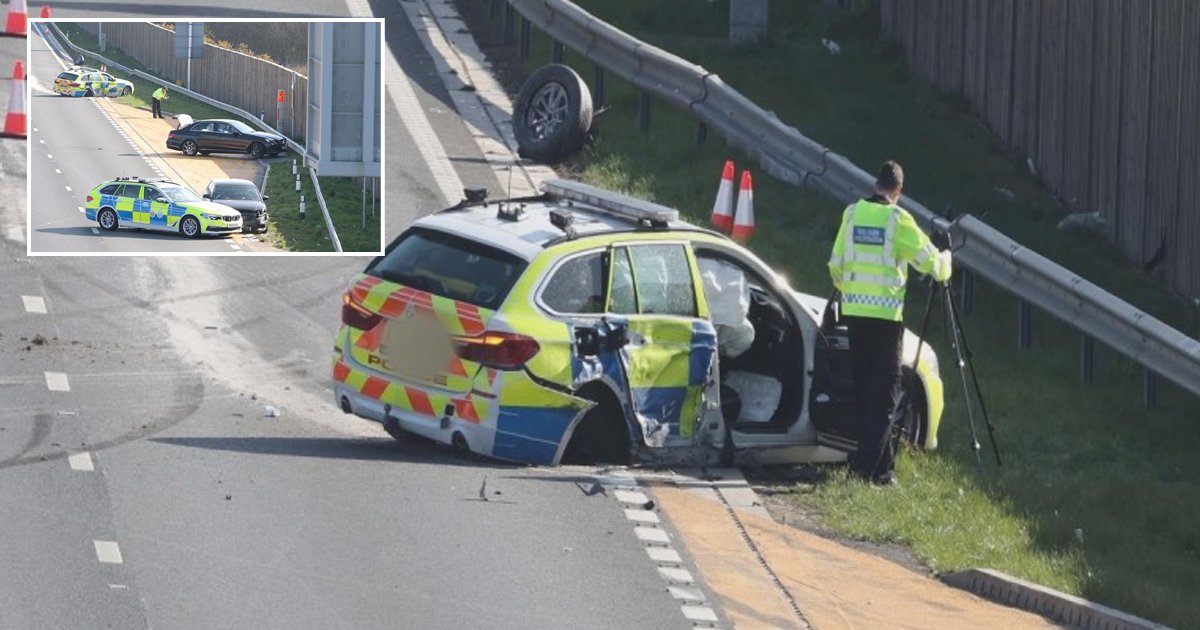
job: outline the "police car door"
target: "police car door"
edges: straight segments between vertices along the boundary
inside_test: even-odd
[[[636,421],[640,424],[645,444],[650,447],[679,446],[696,443],[708,423],[701,423],[705,399],[716,401],[714,378],[716,337],[713,326],[707,319],[707,304],[702,291],[697,290],[695,262],[688,245],[678,242],[650,242],[616,245],[610,249],[607,308],[614,323],[625,322],[627,342],[620,350],[625,392]]]
[[[168,210],[170,205],[162,191],[153,186],[145,186],[143,191],[142,206],[145,210],[144,218],[145,222],[144,227],[159,230],[168,230],[172,228],[168,224]]]

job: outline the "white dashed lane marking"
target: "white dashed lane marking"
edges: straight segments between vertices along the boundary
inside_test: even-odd
[[[119,546],[116,542],[110,541],[93,540],[95,551],[99,562],[110,564],[122,564],[123,562]]]
[[[669,545],[670,539],[668,535],[664,530],[653,527],[646,527],[638,526],[634,528],[635,534],[639,540],[647,543]]]
[[[68,457],[69,464],[72,470],[81,471],[95,471],[93,460],[88,452],[81,452],[73,454]]]
[[[68,192],[72,191],[72,190],[71,186],[65,186],[65,188]]]
[[[655,512],[643,509],[627,509],[624,510],[626,518],[631,521],[647,524],[656,524],[660,523],[660,518]]]
[[[50,391],[70,391],[68,378],[65,373],[57,372],[50,372],[43,372],[47,386]]]
[[[61,174],[61,170],[56,168],[55,171],[56,174]]]
[[[615,498],[622,503],[643,505],[649,501],[646,495],[640,492],[636,492],[621,490],[616,490],[614,493]]]
[[[690,572],[685,569],[673,567],[658,567],[658,571],[661,577],[669,583],[677,585],[689,585],[694,584],[694,579]]]
[[[685,616],[689,621],[696,622],[716,623],[718,620],[714,612],[711,608],[705,606],[683,605],[681,608]]]
[[[657,563],[664,564],[673,564],[677,565],[682,564],[682,559],[678,552],[670,548],[656,547],[646,547],[647,553],[651,559]]]
[[[22,298],[25,310],[30,313],[34,313],[45,314],[47,311],[44,298],[40,296],[27,296],[23,295]]]
[[[97,235],[99,234],[99,230],[95,227],[92,227],[91,229],[93,233]]]
[[[48,153],[47,155],[48,159],[53,159],[53,155]]]

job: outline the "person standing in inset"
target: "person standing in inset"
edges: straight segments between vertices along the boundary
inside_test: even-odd
[[[161,112],[161,101],[166,100],[169,98],[167,93],[168,91],[167,87],[163,86],[155,90],[152,95],[152,110],[153,118],[164,118]]]
[[[848,462],[852,474],[877,484],[892,484],[894,458],[891,429],[901,392],[903,327],[903,315],[908,265],[940,282],[947,282],[951,273],[951,254],[934,246],[909,213],[897,205],[903,186],[903,171],[898,163],[889,160],[881,166],[874,188],[875,195],[850,205],[845,210],[828,265],[834,285],[841,293],[841,314],[848,327],[853,375],[858,450],[850,455]]]

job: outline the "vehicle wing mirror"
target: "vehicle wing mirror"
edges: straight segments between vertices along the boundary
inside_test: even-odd
[[[204,199],[212,200],[212,195],[207,193],[206,192],[203,196]]]
[[[269,195],[262,195],[261,198],[265,201],[270,199]]]
[[[164,197],[160,196],[154,200],[158,203],[168,203],[168,200]]]

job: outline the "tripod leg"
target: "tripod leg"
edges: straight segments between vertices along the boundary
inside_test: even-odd
[[[957,335],[962,340],[963,351],[971,376],[976,395],[997,465],[1003,465],[995,437],[995,429],[990,419],[979,382],[973,360],[973,354],[968,343],[964,332],[961,327],[961,319],[956,301],[950,298],[949,303],[957,330]],[[947,294],[952,292],[947,286]]]
[[[950,321],[951,342],[956,354],[956,358],[968,420],[977,472],[982,473],[982,466],[980,452],[981,447],[978,437],[974,419],[972,400],[966,378],[966,364],[964,358],[961,331],[957,321],[951,293],[948,289],[944,291],[945,304]]]

